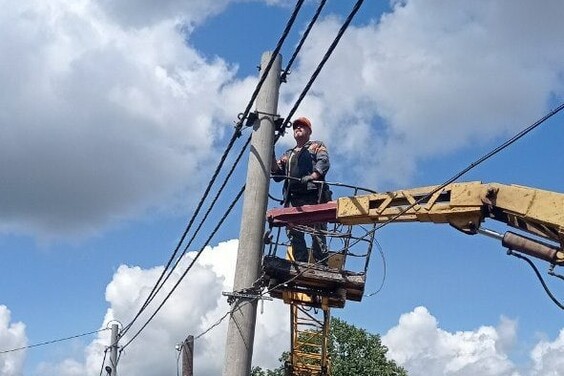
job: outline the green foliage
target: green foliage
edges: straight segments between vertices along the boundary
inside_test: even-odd
[[[386,354],[388,350],[381,342],[379,335],[372,334],[363,329],[360,329],[337,318],[332,318],[331,323],[331,337],[329,345],[329,350],[331,361],[331,376],[408,376],[407,371],[398,365],[392,360],[386,359]],[[284,362],[288,357],[289,353],[283,353],[279,360],[283,363],[280,367],[274,370],[264,370],[259,367],[252,367],[251,376],[284,376]]]
[[[264,370],[260,367],[256,366],[251,369],[251,376],[284,376],[284,370],[280,368],[273,370]]]
[[[387,348],[381,344],[380,336],[368,333],[366,330],[357,328],[338,318],[332,318],[331,323],[331,339],[330,346],[331,366],[332,376],[370,376],[374,375],[391,376],[407,376],[406,370],[396,364],[394,361],[386,359]]]

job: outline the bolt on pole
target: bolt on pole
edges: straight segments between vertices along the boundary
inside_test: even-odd
[[[275,127],[274,123],[278,105],[281,65],[281,56],[278,55],[271,67],[256,99],[256,109],[258,117],[253,126],[253,130],[244,199],[234,284],[234,292],[251,288],[260,275],[260,264],[262,259],[266,209],[267,205]],[[225,357],[223,376],[250,376],[256,319],[257,299],[240,297],[232,303],[226,342]],[[272,52],[266,52],[262,55],[260,75],[265,74],[265,68],[272,56]]]

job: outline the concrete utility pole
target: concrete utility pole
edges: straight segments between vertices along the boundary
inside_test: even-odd
[[[193,360],[194,338],[192,335],[189,335],[183,343],[181,350],[182,352],[182,376],[193,376]]]
[[[111,327],[111,334],[110,357],[110,369],[109,373],[113,376],[117,376],[117,365],[118,343],[119,338],[118,333],[118,324],[114,323]]]
[[[253,126],[253,131],[244,199],[237,260],[234,282],[234,292],[240,292],[252,287],[259,276],[261,259],[264,245],[263,241],[266,210],[267,205],[275,127],[274,122],[278,104],[281,68],[281,56],[278,54],[256,99],[256,109],[258,117]],[[223,376],[246,376],[250,375],[256,319],[257,300],[249,297],[237,297],[233,304],[228,328],[225,353],[225,360],[223,372]],[[261,61],[261,75],[265,73],[265,68],[272,56],[272,52],[264,52]]]

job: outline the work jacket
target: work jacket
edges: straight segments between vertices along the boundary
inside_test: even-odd
[[[278,171],[274,171],[279,173],[283,172],[285,175],[274,178],[275,181],[280,181],[287,177],[291,177],[299,179],[316,171],[321,177],[315,180],[323,181],[330,167],[329,157],[327,149],[323,142],[319,141],[309,141],[298,151],[296,147],[287,150],[277,162]],[[310,182],[306,185],[295,179],[286,179],[283,190],[285,199],[290,196],[318,195],[320,188],[328,192],[328,186],[324,184],[323,185]]]

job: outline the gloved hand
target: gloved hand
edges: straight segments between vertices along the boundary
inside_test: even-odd
[[[310,182],[314,180],[313,176],[309,175],[305,175],[307,176],[303,176],[300,180],[301,184],[306,185]]]

